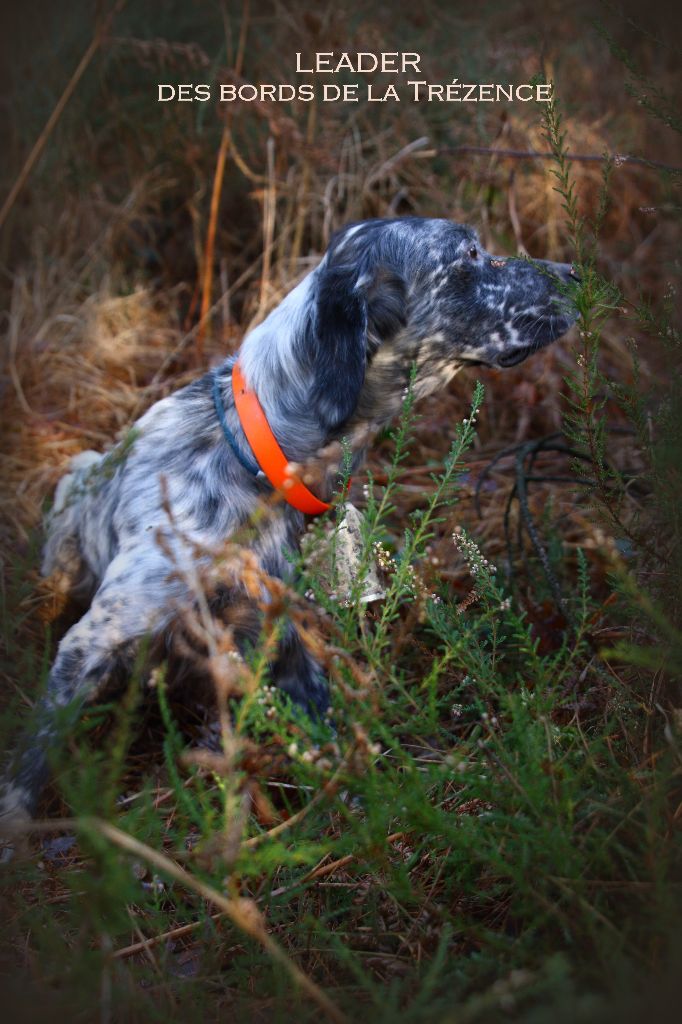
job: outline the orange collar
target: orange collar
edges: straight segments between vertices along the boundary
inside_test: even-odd
[[[272,431],[256,394],[248,389],[238,361],[235,361],[232,371],[232,381],[235,406],[242,428],[260,468],[272,485],[291,506],[308,515],[320,514],[329,510],[331,506],[315,497],[312,493],[296,475],[289,471],[289,461],[279,445]]]

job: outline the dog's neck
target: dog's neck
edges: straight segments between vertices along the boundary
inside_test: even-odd
[[[256,393],[277,441],[290,459],[295,462],[315,460],[323,450],[346,435],[355,454],[353,461],[359,464],[373,436],[400,413],[411,377],[412,365],[416,366],[414,393],[417,399],[443,388],[459,368],[445,355],[442,335],[417,339],[410,324],[388,342],[373,338],[375,351],[367,366],[365,377],[354,412],[343,424],[332,430],[320,422],[311,407],[310,395],[314,382],[314,370],[306,359],[303,337],[313,326],[316,270],[305,277],[265,319],[246,336],[239,353],[240,365],[250,388]]]
[[[390,341],[382,343],[367,368],[364,384],[359,397],[358,405],[351,422],[356,423],[374,421],[379,430],[400,414],[411,379],[414,398],[418,400],[443,389],[461,368],[444,350],[443,337],[438,334],[424,338],[416,338],[409,324],[400,334]]]
[[[320,424],[310,414],[309,394],[313,381],[312,369],[304,367],[299,339],[310,327],[315,283],[315,271],[304,278],[265,319],[245,337],[239,353],[240,365],[248,385],[256,394],[274,434],[285,453],[294,461],[303,461],[313,456],[328,439]]]

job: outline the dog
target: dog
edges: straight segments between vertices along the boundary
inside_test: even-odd
[[[408,217],[353,223],[335,233],[322,260],[244,340],[236,358],[247,388],[256,398],[277,444],[291,463],[304,464],[331,443],[351,434],[370,436],[399,413],[410,379],[417,399],[442,389],[462,364],[504,368],[516,365],[566,332],[577,317],[569,283],[577,278],[571,265],[494,256],[483,250],[474,229],[444,220]],[[188,599],[187,584],[173,566],[182,557],[177,534],[212,550],[251,519],[255,508],[273,497],[273,485],[258,463],[237,408],[232,363],[228,361],[153,406],[135,423],[130,440],[102,455],[91,452],[78,455],[58,487],[49,520],[42,572],[60,576],[65,591],[90,598],[89,610],[61,639],[37,713],[36,727],[14,753],[5,776],[0,811],[8,821],[32,816],[47,773],[47,756],[67,718],[100,694],[118,664],[130,660],[144,638],[161,635],[171,624],[179,603]],[[328,707],[328,687],[323,673],[291,624],[284,630],[271,671],[272,681],[313,714]],[[287,580],[292,573],[290,552],[296,552],[305,523],[304,512],[282,501],[259,524],[251,547],[265,573]],[[353,470],[357,470],[365,454],[365,445],[352,453]],[[167,532],[169,508],[177,531]]]

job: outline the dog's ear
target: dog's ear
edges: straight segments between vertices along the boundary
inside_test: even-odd
[[[363,289],[358,286],[358,270],[348,265],[323,268],[319,281],[313,333],[315,379],[311,397],[323,424],[332,430],[350,416],[356,404],[364,379],[366,362],[367,306]]]
[[[367,363],[381,342],[394,336],[406,321],[405,283],[396,273],[382,266],[366,272],[357,266],[343,264],[322,269],[318,286],[315,322],[311,340],[314,350],[313,360],[315,377],[312,399],[318,414],[327,428],[334,429],[351,415],[356,405],[364,380]]]
[[[407,319],[407,288],[404,280],[398,273],[386,266],[380,265],[375,271],[366,292],[370,356],[381,343],[389,341],[393,338],[405,327]]]

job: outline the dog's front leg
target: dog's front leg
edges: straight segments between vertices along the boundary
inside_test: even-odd
[[[277,656],[270,669],[272,682],[313,715],[322,715],[329,705],[328,683],[325,674],[315,659],[306,648],[293,624],[287,622],[278,650]],[[294,579],[295,564],[299,551],[299,541],[304,525],[303,515],[289,508],[278,509],[269,522],[262,530],[255,548],[262,566],[268,574],[289,583]]]
[[[100,696],[115,669],[130,663],[142,638],[160,632],[172,616],[174,601],[183,595],[184,587],[176,575],[170,576],[173,567],[161,552],[149,547],[131,548],[118,555],[109,566],[88,612],[67,632],[59,645],[57,655],[48,679],[47,688],[36,709],[31,730],[15,750],[0,790],[0,827],[12,828],[12,819],[24,819],[34,814],[40,794],[47,777],[48,757],[61,731],[68,731],[75,721],[83,704]]]
[[[329,705],[329,692],[327,679],[322,669],[303,643],[295,627],[289,622],[279,645],[278,656],[271,669],[271,676],[273,684],[280,688],[314,717],[323,716]]]

